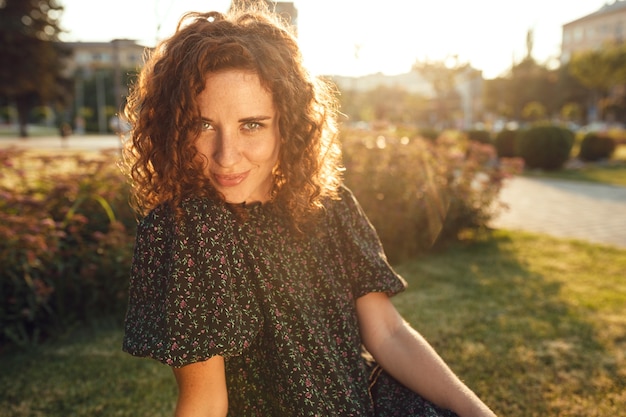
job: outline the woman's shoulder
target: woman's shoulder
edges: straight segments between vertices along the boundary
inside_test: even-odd
[[[351,202],[355,201],[356,199],[352,191],[349,187],[344,184],[341,184],[339,188],[338,193],[339,197],[343,200],[347,200]]]
[[[338,188],[336,197],[327,197],[324,203],[324,206],[329,213],[336,215],[344,215],[355,210],[358,210],[359,205],[356,198],[350,188],[342,184]]]
[[[202,226],[209,226],[219,229],[228,228],[235,223],[235,218],[232,212],[222,203],[209,198],[201,197],[194,197],[184,199],[177,205],[167,202],[161,204],[154,208],[143,218],[139,221],[139,228],[144,230],[149,229],[155,232],[169,230],[179,230],[192,229]]]

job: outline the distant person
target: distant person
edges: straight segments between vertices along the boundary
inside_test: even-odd
[[[75,121],[75,133],[79,135],[81,135],[85,134],[85,119],[81,116],[76,116]]]
[[[59,132],[61,139],[61,146],[63,147],[67,147],[67,143],[70,135],[72,134],[72,129],[68,122],[64,122],[60,124],[59,128]]]
[[[125,148],[125,164],[132,179],[134,203],[141,217],[132,268],[123,349],[134,355],[154,358],[172,367],[179,389],[175,416],[437,416],[494,417],[494,413],[455,376],[425,340],[402,319],[388,297],[404,290],[406,282],[389,266],[377,235],[352,193],[341,184],[340,150],[336,133],[337,101],[332,88],[306,71],[294,36],[271,14],[260,7],[247,10],[186,14],[174,35],[157,46],[143,69],[129,99],[127,114],[133,128]]]

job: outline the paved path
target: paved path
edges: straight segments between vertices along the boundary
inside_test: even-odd
[[[20,148],[50,150],[59,150],[63,149],[78,150],[100,150],[116,148],[117,149],[121,148],[121,141],[119,137],[114,135],[72,135],[63,141],[59,136],[29,137],[24,139],[4,137],[0,137],[0,149],[15,146]]]
[[[516,177],[507,182],[501,192],[501,200],[510,206],[490,224],[494,227],[545,233],[553,236],[578,239],[598,243],[602,243],[626,248],[626,187],[587,183],[563,180]]]
[[[490,223],[493,227],[544,233],[558,237],[573,238],[599,243],[608,244],[626,248],[626,187],[613,186],[560,180],[516,177],[507,182],[501,192],[500,200],[509,205],[509,209],[504,211]],[[78,136],[74,135],[69,137],[65,145],[65,149],[84,150],[91,150],[120,148],[120,139],[114,135],[102,136],[95,135]],[[64,149],[60,137],[34,137],[23,140],[0,137],[0,148],[14,146],[38,149]]]

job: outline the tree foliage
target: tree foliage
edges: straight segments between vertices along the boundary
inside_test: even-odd
[[[626,45],[622,44],[606,44],[604,47],[596,50],[590,50],[576,54],[572,58],[569,69],[573,76],[577,78],[581,83],[589,88],[601,90],[605,91],[614,86],[626,83]]]
[[[499,116],[519,120],[531,121],[557,114],[565,103],[573,101],[573,99],[564,97],[570,93],[561,87],[576,87],[568,80],[561,85],[562,78],[559,70],[553,70],[535,60],[533,56],[534,40],[534,30],[528,29],[526,36],[526,54],[520,62],[514,63],[508,72],[495,79],[486,81],[483,96],[485,109]]]
[[[435,95],[434,100],[434,108],[435,122],[441,127],[449,127],[453,117],[452,110],[458,107],[460,99],[456,88],[458,80],[458,76],[470,68],[469,64],[460,62],[456,56],[443,61],[416,61],[413,65],[412,69],[421,75],[431,86]]]
[[[622,44],[606,44],[602,48],[583,52],[574,55],[569,65],[569,70],[572,76],[592,91],[592,106],[598,108],[601,119],[611,115],[624,117],[625,105],[623,94],[612,94],[612,90],[618,86],[626,84],[626,46]]]
[[[492,80],[488,80],[485,84],[485,108],[499,115],[520,120],[527,120],[529,115],[526,111],[529,105],[537,107],[533,103],[541,103],[545,110],[540,113],[545,116],[557,113],[561,104],[557,93],[558,73],[538,63],[531,57],[527,56],[524,60],[513,66],[505,76]],[[532,112],[531,120],[537,116],[536,112]]]
[[[4,63],[0,68],[0,95],[5,101],[14,103],[17,108],[20,127],[20,136],[27,136],[26,126],[29,109],[40,103],[53,101],[63,102],[66,95],[66,89],[61,74],[63,66],[63,58],[67,53],[58,41],[58,35],[62,30],[59,22],[63,7],[55,0],[0,0],[0,54]]]
[[[403,87],[379,85],[374,88],[366,91],[344,90],[340,96],[341,111],[350,122],[364,121],[369,122],[387,122],[395,124],[402,124],[425,123],[423,119],[427,113],[427,99],[416,93],[412,93]]]
[[[570,67],[572,62],[568,62],[561,65],[558,70],[558,78],[556,90],[560,107],[560,114],[563,119],[576,122],[583,122],[586,116],[585,110],[592,99],[592,91],[581,83],[579,79],[573,76]]]

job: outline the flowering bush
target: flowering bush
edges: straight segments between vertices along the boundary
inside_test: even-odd
[[[116,167],[116,155],[102,154],[98,156],[64,155],[47,156],[28,154],[15,150],[0,150],[0,327],[0,347],[7,343],[31,343],[54,334],[69,324],[91,318],[122,313],[126,303],[127,285],[136,225],[134,216],[128,204],[128,190],[125,179]],[[467,230],[482,230],[499,208],[496,200],[503,180],[511,173],[521,168],[497,158],[493,146],[470,140],[464,135],[445,132],[436,138],[385,136],[347,130],[342,133],[347,184],[355,193],[379,234],[390,260],[396,262],[418,255],[457,239]]]
[[[105,153],[96,158],[77,155],[38,156],[15,150],[1,150],[0,155],[0,292],[0,345],[9,341],[20,344],[29,343],[48,336],[70,323],[92,317],[120,312],[126,300],[125,294],[130,257],[132,252],[134,219],[127,203],[128,196],[124,178],[117,171],[114,155]]]
[[[497,160],[494,146],[469,140],[465,135],[445,132],[434,141],[421,138],[366,135],[347,131],[342,136],[346,169],[345,178],[347,186],[354,192],[378,232],[390,261],[398,262],[428,251],[457,239],[466,231],[484,229],[491,218],[501,207],[496,200],[504,179],[511,174],[520,170],[521,165],[510,164],[506,160]]]

